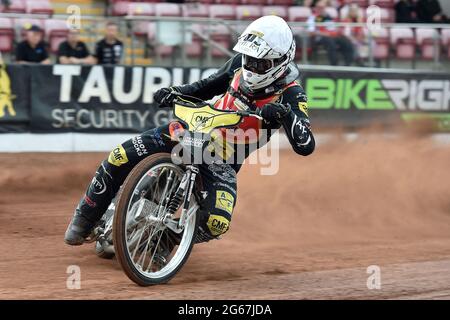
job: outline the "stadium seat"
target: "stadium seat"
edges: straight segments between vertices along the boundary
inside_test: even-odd
[[[199,24],[195,24],[190,26],[190,29],[194,31],[192,37],[192,42],[188,44],[185,45],[186,55],[191,58],[198,58],[202,57],[203,49],[203,40],[196,34],[198,33],[202,34],[203,32],[203,25]]]
[[[134,2],[128,4],[128,10],[127,14],[131,16],[153,16],[155,13],[155,9],[154,4],[150,3],[142,3]],[[149,22],[147,21],[138,20],[132,22],[133,26],[133,31],[134,35],[139,36],[146,36]]]
[[[25,2],[24,0],[10,0],[10,5],[7,7],[3,5],[2,8],[2,12],[7,13],[26,13],[26,9]]]
[[[133,24],[133,32],[135,36],[146,36],[148,31],[148,24],[152,23],[153,22],[141,21],[134,21]]]
[[[346,0],[343,2],[347,4],[350,3],[354,3],[358,4],[359,7],[364,8],[368,7],[369,5],[369,0]]]
[[[239,5],[237,6],[236,7],[236,18],[239,20],[254,20],[260,18],[262,14],[260,6],[248,5]]]
[[[208,18],[209,16],[209,5],[204,4],[192,3],[188,3],[183,5],[182,10],[183,16],[187,17],[204,18]]]
[[[222,25],[214,25],[215,26],[212,26],[210,32],[211,30],[210,38],[219,44],[228,49],[230,48],[231,44],[231,36],[230,31],[226,26]],[[219,48],[212,47],[211,50],[211,56],[219,58],[223,57],[227,57],[227,55],[223,52],[218,49]]]
[[[292,30],[296,41],[296,58],[297,60],[301,60],[303,56],[303,52],[304,40],[303,36],[309,37],[307,30],[302,26],[292,26]],[[306,46],[307,54],[309,57],[311,53],[313,49],[310,45],[311,44],[309,40],[307,39]]]
[[[446,50],[445,54],[449,60],[450,58],[450,29],[446,28],[444,29],[442,29],[441,33],[442,47]]]
[[[333,20],[337,20],[339,18],[339,14],[336,8],[332,7],[327,7],[326,6],[325,11]]]
[[[277,5],[279,6],[266,6],[262,7],[262,14],[263,16],[268,15],[275,15],[280,17],[286,20],[288,19],[288,12],[287,7]]]
[[[14,32],[14,28],[11,19],[7,18],[0,18],[0,52],[11,52],[13,48]]]
[[[420,47],[421,59],[428,60],[432,60],[435,58],[436,50],[439,51],[440,47],[439,34],[437,30],[432,28],[416,28],[416,44]]]
[[[47,0],[28,0],[26,3],[26,12],[32,14],[40,14],[53,15],[54,11],[52,7],[50,2]]]
[[[384,28],[379,28],[374,32],[372,33],[373,41],[373,54],[375,59],[380,60],[387,60],[389,57],[390,46],[389,35],[388,29]],[[367,38],[368,33],[368,29],[364,29]]]
[[[127,14],[131,16],[151,16],[155,14],[155,10],[154,5],[149,3],[145,3],[133,2],[134,3],[129,3],[127,9]]]
[[[399,59],[413,59],[415,56],[415,41],[413,29],[405,27],[394,27],[390,29],[391,46],[395,47],[396,57]]]
[[[209,16],[210,18],[223,19],[227,19],[232,20],[236,18],[235,9],[233,6],[227,5],[218,5],[214,4],[209,6]]]
[[[155,4],[155,14],[158,16],[181,16],[181,9],[180,5],[173,3],[159,3]]]
[[[380,8],[381,18],[381,23],[394,23],[395,21],[395,14],[394,10],[385,8]]]
[[[112,6],[112,15],[115,16],[124,16],[128,14],[128,9],[130,2],[122,1],[117,1],[119,2],[114,2]]]
[[[391,9],[394,7],[395,3],[395,1],[393,0],[372,0],[371,5],[376,5],[382,8],[386,8]]]
[[[50,50],[52,53],[56,53],[58,49],[60,43],[66,39],[68,32],[67,24],[65,20],[53,19],[46,19],[45,22],[45,31],[47,35],[49,44],[50,46]]]
[[[267,5],[275,5],[290,6],[294,5],[294,0],[267,0]]]
[[[147,33],[147,39],[149,44],[153,47],[154,51],[154,52],[157,56],[158,54],[162,57],[166,57],[172,55],[174,50],[175,49],[171,46],[158,44],[156,47],[156,41],[155,43],[156,37],[156,24],[154,23],[148,23],[147,28],[148,28]]]
[[[240,3],[240,0],[215,0],[214,3],[216,4],[220,4],[235,5]]]
[[[307,20],[310,15],[311,17],[312,12],[310,8],[306,7],[293,6],[288,8],[288,11],[289,21],[295,22],[299,21],[303,22]]]
[[[239,0],[239,4],[246,5],[265,5],[267,1],[261,0]]]

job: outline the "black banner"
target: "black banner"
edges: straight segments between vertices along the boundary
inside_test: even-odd
[[[376,70],[358,71],[342,71],[330,70],[326,71],[312,70],[302,70],[302,83],[305,88],[308,99],[308,105],[311,110],[313,123],[322,127],[360,128],[372,125],[382,126],[401,127],[408,125],[413,126],[417,124],[425,125],[432,131],[450,131],[450,73],[412,72],[408,71],[380,72]]]
[[[212,73],[215,69],[202,70],[195,68],[188,69],[176,68],[108,66],[55,65],[42,67],[32,74],[32,103],[31,130],[35,132],[45,132],[52,131],[63,132],[67,131],[90,132],[139,132],[168,122],[171,117],[171,110],[157,108],[153,103],[153,93],[160,88],[196,81]]]
[[[168,122],[171,118],[171,110],[157,108],[153,102],[153,93],[160,88],[190,83],[209,76],[216,69],[147,67],[56,65],[49,66],[39,65],[11,65],[0,70],[0,132],[23,131],[44,132],[140,132]],[[311,120],[315,128],[360,128],[372,125],[395,126],[413,125],[426,122],[433,131],[450,131],[450,73],[440,73],[400,71],[390,72],[371,69],[350,71],[339,69],[327,70],[322,68],[310,69],[301,68],[302,74],[301,81],[307,93]]]
[[[23,131],[27,129],[29,120],[30,102],[30,72],[27,66],[17,65],[0,65],[0,132]]]

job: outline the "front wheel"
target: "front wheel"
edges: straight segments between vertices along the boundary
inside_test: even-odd
[[[198,221],[197,214],[198,206],[194,196],[191,197],[189,209],[190,217],[186,222],[183,231],[177,234],[166,226],[163,220],[166,212],[167,200],[171,198],[177,189],[185,173],[181,167],[173,164],[169,154],[159,153],[150,156],[140,162],[130,173],[124,183],[118,197],[113,225],[113,237],[116,256],[123,270],[130,279],[139,285],[146,286],[168,282],[181,268],[187,260],[191,252],[198,227]],[[172,217],[175,221],[180,218],[181,210],[179,207]]]

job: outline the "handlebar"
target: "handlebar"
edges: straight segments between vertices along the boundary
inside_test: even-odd
[[[186,95],[176,91],[172,91],[163,101],[167,99],[172,95],[174,98],[170,100],[174,101],[177,97],[181,98],[184,103],[186,103],[186,100],[194,104],[206,103],[204,101],[196,97]],[[230,112],[230,113],[234,113],[243,117],[254,117],[260,120],[264,120],[263,119],[261,115],[261,109],[258,108],[254,110],[238,110]],[[198,101],[198,103],[191,101],[190,100],[192,100],[193,99]]]

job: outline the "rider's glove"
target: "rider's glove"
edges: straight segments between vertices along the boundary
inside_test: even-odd
[[[288,105],[281,104],[277,103],[268,103],[262,107],[260,114],[263,119],[267,122],[272,123],[278,122],[279,123],[290,113],[291,109],[292,108]]]
[[[158,103],[162,107],[172,107],[172,103],[175,97],[175,95],[173,95],[174,91],[173,89],[169,88],[163,88],[155,92],[154,97],[154,101]]]

